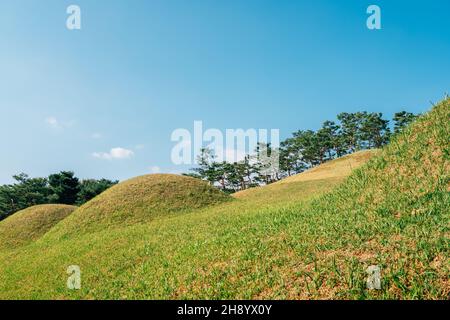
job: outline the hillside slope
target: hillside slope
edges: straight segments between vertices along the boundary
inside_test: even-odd
[[[131,210],[120,216],[124,224],[109,221],[108,213],[121,211],[111,204],[122,201],[121,190],[140,189],[138,193],[132,193],[131,198],[150,190],[143,184],[129,188],[126,183],[80,208],[77,213],[53,229],[41,239],[16,253],[0,252],[0,266],[4,272],[0,274],[0,298],[153,298],[176,297],[212,297],[216,295],[209,288],[200,294],[195,289],[197,281],[202,281],[203,270],[214,269],[220,267],[235,268],[241,260],[253,256],[254,246],[263,242],[265,238],[278,237],[279,228],[284,228],[286,222],[295,217],[279,211],[289,207],[303,208],[310,200],[330,190],[345,178],[341,174],[338,180],[334,177],[289,183],[268,188],[257,188],[249,190],[244,197],[239,197],[234,201],[216,201],[214,195],[210,200],[216,204],[184,215],[174,214],[153,214],[147,217],[147,224],[142,218],[147,216],[141,212],[129,213],[139,206],[131,202]],[[79,291],[70,291],[65,288],[66,275],[65,270],[70,265],[79,265],[83,273],[83,289]],[[174,281],[190,286],[191,290],[181,293],[173,285]],[[183,194],[190,193],[186,184],[177,184],[184,189]],[[240,266],[247,269],[247,261]],[[228,258],[235,262],[223,263]],[[191,178],[178,177],[184,181]],[[108,211],[102,215],[104,206]],[[92,219],[89,215],[97,216]]]
[[[352,173],[352,171],[363,165],[379,152],[379,150],[364,150],[326,162],[323,164],[266,186],[248,189],[236,193],[232,195],[235,198],[242,200],[257,202],[263,205],[264,203],[269,204],[288,202],[298,199],[300,193],[303,198],[312,197],[320,194],[326,190],[329,190],[340,183]]]
[[[121,226],[147,222],[159,217],[177,213],[189,212],[198,209],[231,200],[228,195],[210,186],[205,182],[189,177],[171,174],[151,174],[130,179],[112,187],[82,206],[70,217],[62,222],[52,233],[67,237],[70,234],[77,234],[96,231]]]
[[[450,98],[447,98],[398,136],[376,157],[361,169],[355,171],[347,181],[333,192],[312,204],[310,211],[328,221],[332,227],[334,240],[318,252],[318,268],[328,266],[336,271],[323,276],[322,281],[339,281],[343,274],[342,269],[352,270],[354,263],[365,266],[377,265],[381,268],[383,290],[370,293],[376,297],[389,298],[450,298],[449,266],[450,228]],[[360,275],[350,283],[346,283],[339,291],[365,294],[365,277],[364,268],[359,268]],[[318,272],[312,272],[312,276],[318,276]]]
[[[49,204],[47,205],[39,205],[28,208],[15,213],[4,220],[0,222],[0,249],[9,248],[13,248],[27,244],[38,239],[58,223],[72,213],[76,208],[75,206],[61,205],[55,205]]]
[[[364,164],[380,151],[376,149],[371,150],[365,150],[356,152],[327,162],[321,165],[296,175],[291,176],[276,183],[277,184],[290,183],[303,181],[320,180],[322,179],[346,177],[350,175],[352,171],[358,168]]]
[[[406,130],[329,194],[323,194],[333,188],[332,178],[311,180],[280,184],[281,193],[291,193],[281,201],[275,201],[258,189],[252,189],[260,195],[244,197],[191,211],[187,214],[166,216],[146,222],[118,225],[113,228],[97,228],[91,234],[81,230],[55,237],[48,234],[35,242],[13,251],[0,250],[0,298],[117,299],[319,299],[329,298],[336,299],[447,299],[449,295],[449,170],[450,100],[446,99]],[[66,268],[71,265],[79,265],[82,272],[82,286],[80,290],[68,290]],[[367,268],[373,264],[381,268],[381,290],[368,290],[366,286]]]

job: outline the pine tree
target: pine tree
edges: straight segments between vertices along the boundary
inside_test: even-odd
[[[406,126],[416,119],[419,116],[412,113],[404,111],[402,111],[394,114],[393,120],[394,122],[394,133],[398,133]]]
[[[72,205],[76,203],[78,194],[80,190],[80,184],[79,179],[75,177],[74,172],[68,171],[62,171],[62,172],[55,174],[50,175],[48,181],[53,194],[50,197],[50,202],[54,203]]]
[[[388,142],[390,134],[389,124],[389,120],[384,120],[382,117],[382,113],[365,113],[361,125],[360,132],[361,132],[360,136],[365,148],[379,148]]]

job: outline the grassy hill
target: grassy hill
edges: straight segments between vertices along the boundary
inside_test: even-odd
[[[337,185],[350,175],[352,171],[364,164],[372,157],[377,154],[380,150],[364,150],[330,161],[299,174],[291,176],[272,184],[262,187],[244,190],[233,194],[233,197],[244,200],[251,200],[262,205],[267,204],[282,203],[313,197]]]
[[[13,248],[27,244],[38,239],[58,223],[72,213],[76,208],[75,206],[61,205],[37,205],[18,212],[11,216],[0,222],[0,249],[9,248]]]
[[[403,299],[434,298],[447,299],[449,295],[449,173],[450,100],[446,99],[393,140],[389,146],[378,152],[360,153],[335,161],[277,184],[236,194],[234,201],[216,201],[189,206],[189,210],[176,211],[185,205],[176,205],[172,214],[158,214],[159,209],[147,211],[140,199],[133,198],[135,191],[118,197],[120,186],[79,209],[44,236],[28,245],[12,249],[0,249],[0,298],[125,299],[205,298],[346,299],[399,298]],[[74,291],[66,289],[66,270],[69,265],[79,265],[82,272],[82,288]],[[366,268],[371,265],[381,266],[382,290],[366,290]],[[182,190],[184,200],[200,195],[196,192]],[[163,202],[162,208],[171,210],[176,197]],[[352,171],[358,165],[367,160],[366,164]],[[125,204],[119,210],[116,204]]]
[[[79,235],[83,233],[91,232],[140,223],[149,222],[158,217],[189,212],[194,210],[231,200],[229,196],[215,188],[210,186],[205,182],[191,177],[169,174],[151,174],[130,179],[114,186],[82,206],[70,217],[66,219],[52,231],[52,234],[58,234],[66,237],[70,234]]]

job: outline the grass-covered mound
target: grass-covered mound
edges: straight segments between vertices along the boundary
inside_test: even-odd
[[[223,202],[231,199],[228,195],[209,185],[205,182],[195,178],[171,174],[150,174],[125,181],[114,186],[82,206],[68,219],[57,228],[65,234],[73,232],[80,233],[87,231],[101,230],[116,226],[130,225],[135,223],[148,222],[155,218],[173,213],[187,212]]]
[[[15,248],[19,246],[27,244],[38,239],[59,222],[73,212],[76,208],[75,206],[51,204],[46,205],[38,205],[20,211],[12,215],[0,222],[0,249],[9,248]]]
[[[315,260],[314,269],[308,269],[310,278],[307,282],[314,287],[315,296],[397,298],[435,298],[448,299],[450,295],[449,269],[450,243],[450,98],[447,98],[393,139],[380,155],[376,157],[361,169],[355,171],[347,181],[330,194],[315,202],[309,211],[323,221],[325,234],[320,236],[320,248],[314,252]],[[379,265],[382,273],[382,290],[367,291],[365,269],[370,265]],[[312,280],[320,278],[316,285]],[[316,230],[316,236],[323,232]],[[339,284],[333,287],[332,283]]]
[[[0,253],[0,298],[117,298],[141,299],[146,298],[252,298],[279,297],[283,292],[273,290],[282,275],[273,266],[282,266],[286,259],[297,261],[286,246],[300,245],[307,248],[308,238],[296,238],[288,243],[289,235],[284,232],[288,226],[292,226],[294,231],[301,233],[310,223],[304,209],[310,200],[330,190],[346,176],[342,175],[338,180],[336,177],[273,185],[269,188],[254,188],[235,201],[228,201],[222,205],[208,206],[185,215],[175,214],[146,223],[120,224],[114,229],[103,223],[96,223],[96,232],[85,234],[86,224],[76,230],[78,217],[70,217],[32,247],[17,254]],[[81,291],[71,291],[66,288],[66,267],[74,264],[80,266],[83,274],[83,284]]]
[[[266,193],[258,188],[248,191],[245,197],[219,205],[203,207],[188,214],[174,214],[169,217],[136,224],[119,223],[117,228],[109,228],[105,220],[98,222],[95,233],[83,233],[86,223],[77,211],[55,227],[59,229],[70,221],[74,232],[58,238],[48,235],[30,245],[15,251],[0,250],[0,298],[114,299],[325,299],[371,299],[375,298],[420,299],[449,299],[449,165],[450,107],[447,99],[406,129],[378,154],[327,195],[322,195],[335,186],[336,178],[313,179],[269,186]],[[79,265],[82,272],[82,286],[80,290],[67,290],[67,270],[68,265]],[[381,269],[381,290],[367,290],[367,266],[378,265]],[[76,221],[81,221],[78,233]],[[283,200],[274,201],[278,194]]]

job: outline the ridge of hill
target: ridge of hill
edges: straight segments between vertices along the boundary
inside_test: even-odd
[[[112,187],[79,208],[69,218],[64,220],[52,233],[58,233],[66,238],[70,234],[79,234],[83,232],[91,232],[121,226],[148,222],[156,218],[168,215],[185,213],[231,200],[229,196],[201,180],[185,176],[170,174],[149,174],[124,181]]]

